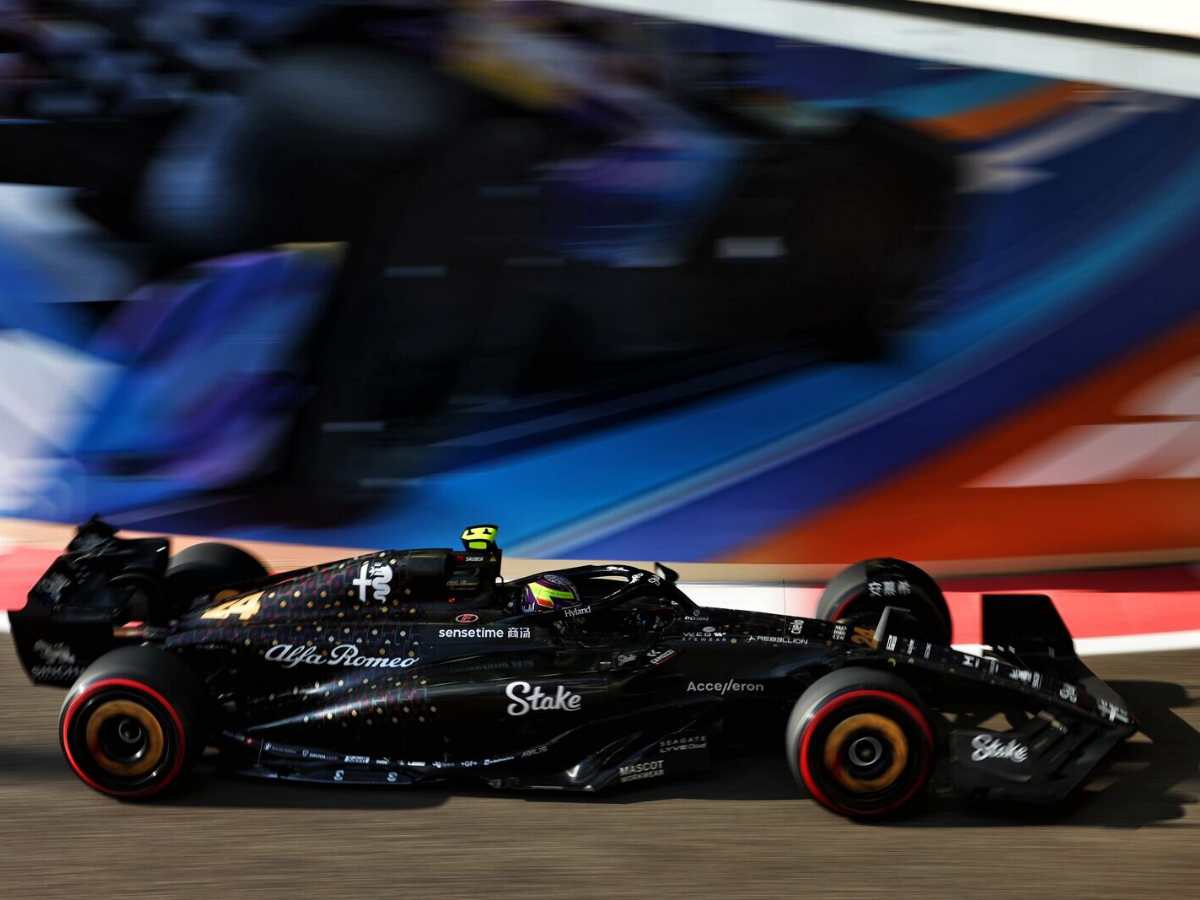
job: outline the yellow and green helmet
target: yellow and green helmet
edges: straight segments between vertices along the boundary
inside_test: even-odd
[[[578,593],[570,581],[560,575],[546,574],[538,577],[525,584],[522,599],[522,611],[526,613],[543,612],[551,612],[578,604],[580,600]]]

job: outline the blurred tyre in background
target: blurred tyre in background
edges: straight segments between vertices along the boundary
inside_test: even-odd
[[[349,244],[335,287],[299,344],[309,397],[275,454],[274,469],[338,496],[653,412],[829,357],[870,360],[886,350],[886,332],[910,321],[947,232],[957,175],[946,149],[920,132],[870,113],[832,114],[754,85],[741,58],[690,46],[659,23],[654,37],[635,20],[566,6],[442,4],[149,4],[66,6],[48,28],[42,20],[11,37],[37,77],[16,79],[7,101],[21,115],[0,126],[0,142],[15,149],[0,166],[0,180],[76,186],[78,207],[109,230],[147,247],[147,277],[168,275],[185,263],[292,242],[337,241]],[[87,147],[71,165],[62,162],[67,145]]]

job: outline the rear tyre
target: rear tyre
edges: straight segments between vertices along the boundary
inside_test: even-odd
[[[59,741],[70,768],[85,784],[102,793],[126,800],[147,799],[172,787],[184,777],[205,747],[202,712],[204,693],[201,681],[177,658],[163,650],[144,646],[120,648],[103,655],[84,671],[68,693],[59,716]]]
[[[167,596],[172,616],[187,610],[197,597],[212,593],[223,588],[234,587],[259,580],[269,574],[263,563],[247,551],[232,545],[214,542],[195,544],[173,556],[168,564],[166,575]]]
[[[928,714],[916,693],[901,679],[888,673],[853,667],[836,671],[820,678],[798,700],[787,725],[786,746],[793,777],[815,800],[834,812],[850,818],[877,818],[896,814],[910,807],[922,794],[928,782],[935,754],[934,734]]]
[[[951,617],[943,594],[933,578],[917,566],[899,559],[877,558],[857,563],[846,568],[828,583],[817,604],[816,617],[828,621],[848,621],[855,625],[874,628],[886,605],[907,609],[916,621],[919,633],[911,635],[935,643],[950,644],[952,634]]]

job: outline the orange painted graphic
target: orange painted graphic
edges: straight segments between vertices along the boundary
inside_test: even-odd
[[[1117,552],[1146,552],[1200,546],[1200,320],[1091,379],[1051,396],[1030,411],[985,430],[894,479],[762,541],[750,544],[727,558],[737,562],[848,561],[881,555],[942,560]]]
[[[1020,94],[997,103],[968,110],[948,116],[918,120],[913,124],[926,129],[940,137],[963,141],[979,141],[997,137],[1046,119],[1074,104],[1093,101],[1107,93],[1103,89],[1087,84],[1075,82],[1056,82]]]

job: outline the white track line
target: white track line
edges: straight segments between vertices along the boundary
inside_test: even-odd
[[[1077,654],[1083,656],[1134,653],[1174,650],[1193,649],[1200,647],[1200,630],[1111,636],[1075,639]]]
[[[1184,630],[1182,631],[1109,636],[1073,639],[1078,656],[1094,656],[1195,649],[1200,648],[1200,630]],[[965,652],[979,654],[982,644],[954,644],[955,648]]]
[[[1096,83],[1187,97],[1200,97],[1200,56],[1182,51],[1135,46],[1088,37],[1026,31],[997,24],[960,22],[898,11],[869,9],[816,0],[740,0],[736,3],[713,0],[569,0],[574,4],[834,45],[872,52],[972,67],[1026,73],[1044,77]]]
[[[942,5],[1027,16],[1043,17],[1053,21],[1062,20],[1080,22],[1104,26],[1194,37],[1200,37],[1200,9],[1178,0],[1141,0],[1137,3],[1130,3],[1125,0],[1090,0],[1086,2],[1067,3],[1062,0],[927,0]]]

